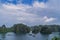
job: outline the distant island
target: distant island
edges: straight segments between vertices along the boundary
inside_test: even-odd
[[[6,25],[4,25],[0,26],[0,33],[2,33],[13,32],[17,34],[22,34],[20,33],[24,34],[29,33],[31,30],[33,34],[36,34],[40,32],[42,34],[51,34],[53,32],[60,32],[60,25],[40,25],[36,26],[38,25],[32,26],[31,27],[21,23],[22,24],[14,24],[12,27],[8,28],[7,29]]]

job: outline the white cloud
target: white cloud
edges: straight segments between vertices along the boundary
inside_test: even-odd
[[[25,10],[31,8],[47,8],[47,5],[43,2],[39,2],[35,1],[33,4],[33,6],[27,5],[22,4],[22,3],[15,5],[10,3],[4,4],[3,5],[4,8],[9,9],[14,9]]]
[[[29,8],[31,8],[31,6],[22,4],[16,4],[18,5],[11,4],[7,3],[9,4],[3,4],[3,6],[5,9],[9,9],[10,11],[10,9],[14,10],[18,10],[16,9],[24,11]]]
[[[43,17],[44,22],[51,22],[56,20],[56,18],[51,17],[49,18],[46,16]]]
[[[43,2],[35,2],[32,4],[34,5],[32,6],[37,8],[38,7],[43,8],[47,8],[47,5]]]

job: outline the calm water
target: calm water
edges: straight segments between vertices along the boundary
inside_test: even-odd
[[[0,34],[0,40],[48,40],[46,39],[51,40],[51,38],[55,36],[59,36],[59,33],[58,32],[50,34],[51,35],[43,35],[39,33],[34,36],[27,34],[23,34],[17,35],[12,32],[11,32],[4,34]]]

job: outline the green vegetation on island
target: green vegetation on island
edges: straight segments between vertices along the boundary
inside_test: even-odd
[[[55,37],[53,38],[51,39],[53,40],[60,40],[60,37]]]
[[[29,33],[30,32],[30,28],[26,25],[22,24],[14,24],[13,27],[14,31],[13,29],[13,32],[18,33]]]
[[[31,27],[24,24],[14,24],[12,27],[8,28],[7,29],[6,25],[4,25],[0,26],[0,33],[5,33],[9,32],[20,33],[30,33],[28,32],[32,31],[32,33],[36,34],[40,32],[42,34],[51,34],[53,32],[60,32],[60,25],[44,25],[32,26]]]

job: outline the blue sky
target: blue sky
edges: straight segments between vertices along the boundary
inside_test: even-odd
[[[22,23],[30,26],[34,25],[45,24],[60,24],[60,1],[58,0],[0,0],[0,25],[3,25],[4,24],[8,26],[12,26],[13,24]]]

